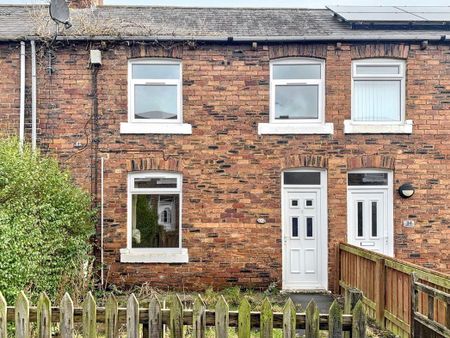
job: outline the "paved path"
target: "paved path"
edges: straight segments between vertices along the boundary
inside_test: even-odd
[[[319,313],[328,313],[331,305],[334,299],[330,294],[319,294],[297,293],[291,293],[287,295],[292,299],[295,304],[301,304],[303,310],[305,310],[309,302],[313,299],[316,303],[319,309]]]

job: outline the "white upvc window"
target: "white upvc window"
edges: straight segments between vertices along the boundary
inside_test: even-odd
[[[344,122],[346,133],[412,133],[412,121],[405,119],[405,62],[402,60],[373,58],[369,59],[357,60],[352,62],[352,90],[351,119]]]
[[[309,134],[313,133],[322,134],[328,134],[333,132],[332,124],[325,124],[325,62],[319,59],[305,58],[289,58],[272,61],[270,64],[270,112],[269,123],[263,123],[259,124],[259,134]]]
[[[128,64],[128,123],[121,123],[121,133],[170,133],[191,134],[191,126],[187,124],[183,124],[182,107],[182,65],[180,61],[168,59],[141,59],[137,60],[130,60]]]
[[[121,249],[121,262],[138,263],[183,263],[188,261],[187,250],[182,248],[182,174],[163,172],[147,172],[145,173],[131,173],[128,178],[127,227],[127,248]]]

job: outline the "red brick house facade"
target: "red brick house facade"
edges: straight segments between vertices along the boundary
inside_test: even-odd
[[[146,8],[140,12],[161,15],[183,30],[182,18],[196,16],[205,20],[194,33],[159,33],[165,37],[161,40],[133,32],[119,36],[70,36],[70,29],[54,41],[33,36],[32,23],[24,21],[23,32],[4,32],[0,48],[0,127],[4,134],[20,134],[20,41],[26,42],[25,140],[31,139],[31,60],[30,39],[36,40],[37,68],[37,145],[42,151],[56,156],[82,187],[91,192],[104,217],[99,219],[97,241],[103,248],[105,282],[125,285],[148,283],[153,286],[194,289],[240,285],[247,287],[267,287],[272,281],[284,288],[332,289],[335,270],[335,247],[342,240],[445,272],[450,272],[450,211],[447,205],[450,197],[450,45],[444,29],[409,30],[396,27],[360,31],[338,20],[327,10],[303,10],[209,9]],[[250,23],[241,29],[231,17],[251,14],[263,26],[260,35],[254,34]],[[135,16],[133,7],[91,9],[107,17]],[[271,19],[285,24],[275,33],[264,33],[264,20]],[[416,191],[411,198],[402,198],[397,191],[403,183],[411,183]],[[219,16],[230,32],[213,35],[213,18]],[[9,20],[26,17],[24,7],[8,6]],[[100,50],[101,64],[92,64],[90,50]],[[289,25],[307,18],[307,24]]]

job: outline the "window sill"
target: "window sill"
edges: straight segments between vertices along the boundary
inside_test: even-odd
[[[334,130],[333,123],[309,123],[311,124],[303,123],[292,123],[288,124],[280,123],[258,123],[258,135],[271,134],[275,135],[298,134],[333,134]]]
[[[143,123],[135,123],[121,122],[120,125],[120,133],[123,134],[185,134],[187,135],[192,134],[192,128],[191,124],[179,123]]]
[[[344,120],[344,133],[347,134],[412,134],[413,123],[412,120],[406,120],[404,124],[391,124],[387,123],[379,124],[367,124],[355,123],[350,120]]]
[[[120,249],[120,262],[125,263],[189,263],[188,251],[185,247],[180,249]]]

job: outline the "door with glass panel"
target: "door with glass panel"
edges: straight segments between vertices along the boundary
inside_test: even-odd
[[[390,173],[386,172],[356,172],[348,174],[348,231],[347,235],[348,243],[373,251],[389,255],[393,255],[392,206],[392,198]]]
[[[323,185],[322,172],[310,172],[302,171],[298,172],[284,172],[283,197],[283,251],[284,255],[283,266],[283,289],[326,289],[326,268],[327,264],[326,251],[327,244],[326,235],[326,208],[323,204]]]

